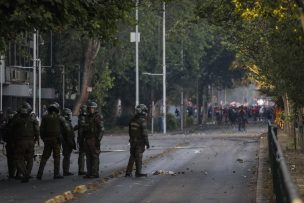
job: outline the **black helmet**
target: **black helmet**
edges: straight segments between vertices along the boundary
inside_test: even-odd
[[[53,107],[59,110],[60,108],[60,107],[59,103],[55,102],[51,104],[50,107]]]
[[[87,106],[89,108],[97,108],[98,106],[96,102],[90,101]]]
[[[148,112],[148,109],[146,105],[144,104],[140,104],[136,106],[135,109],[135,114],[138,115],[143,116],[147,116]]]
[[[49,112],[53,112],[53,111],[57,113],[59,113],[60,107],[60,105],[56,102],[55,102],[51,104],[48,109]]]
[[[72,113],[71,109],[68,108],[64,108],[63,112],[63,116],[66,118],[70,119],[72,115]]]
[[[19,109],[19,113],[24,114],[29,114],[32,110],[32,108],[30,104],[26,102],[23,102]]]

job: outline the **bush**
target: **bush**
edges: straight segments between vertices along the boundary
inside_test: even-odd
[[[176,130],[177,126],[177,122],[176,117],[172,114],[168,114],[166,115],[167,123],[167,129],[170,130]]]

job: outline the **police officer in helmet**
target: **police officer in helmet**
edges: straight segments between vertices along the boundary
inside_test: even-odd
[[[78,175],[85,175],[86,173],[84,167],[85,169],[85,160],[84,141],[84,133],[86,128],[88,127],[87,122],[87,105],[82,105],[80,109],[80,112],[78,117],[78,121],[77,130],[78,130],[77,143],[79,147],[78,162]]]
[[[6,142],[5,148],[6,148],[7,163],[8,169],[9,178],[15,178],[15,174],[17,176],[16,172],[17,172],[15,160],[15,148],[13,136],[11,131],[13,130],[8,126],[10,126],[13,119],[17,113],[17,112],[12,110],[9,108],[6,113],[6,124],[3,131],[3,141]]]
[[[130,177],[132,176],[133,166],[135,162],[136,170],[136,174],[135,172],[136,177],[145,177],[148,175],[143,173],[142,172],[142,162],[143,154],[145,150],[145,146],[148,150],[150,147],[148,138],[147,127],[147,123],[146,119],[148,114],[148,109],[145,104],[140,104],[135,107],[135,115],[131,120],[129,124],[130,150],[130,156],[128,164],[126,171],[126,177]]]
[[[84,130],[84,150],[86,155],[87,167],[87,174],[83,177],[86,178],[98,178],[99,176],[99,162],[100,146],[100,142],[103,136],[104,128],[103,121],[103,117],[98,113],[97,108],[98,107],[96,103],[92,101],[87,104],[88,110],[87,121],[87,125]]]
[[[16,166],[18,170],[22,176],[22,182],[28,182],[30,177],[31,171],[33,166],[34,148],[35,143],[39,137],[39,126],[38,121],[34,118],[30,116],[32,110],[30,104],[24,102],[19,109],[16,117],[12,121],[9,126],[10,131],[13,137],[15,149]]]
[[[70,159],[73,149],[76,150],[76,146],[74,132],[73,127],[71,121],[72,112],[71,109],[67,108],[66,107],[63,111],[63,115],[68,125],[66,126],[68,127],[67,131],[64,131],[62,135],[62,143],[63,153],[62,151],[63,157],[62,165],[63,169],[63,175],[65,176],[69,176],[74,174],[69,171],[70,167]]]
[[[62,138],[62,134],[69,131],[68,125],[66,121],[60,114],[60,106],[56,101],[50,105],[48,109],[48,113],[42,119],[40,129],[40,136],[44,143],[44,147],[42,156],[39,168],[37,175],[37,179],[40,180],[42,179],[43,172],[47,161],[53,152],[54,164],[54,179],[60,179],[64,177],[60,175],[60,151]]]

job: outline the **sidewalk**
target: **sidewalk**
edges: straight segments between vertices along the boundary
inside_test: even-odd
[[[260,138],[260,143],[258,151],[258,155],[257,155],[259,160],[258,163],[258,175],[257,182],[256,199],[256,203],[272,203],[273,195],[272,181],[272,177],[270,167],[268,152],[268,148],[267,135],[265,132]]]
[[[299,196],[300,194],[302,201],[304,198],[304,154],[298,149],[296,152],[294,145],[294,141],[292,136],[288,136],[284,131],[280,130],[278,130],[278,139],[280,144],[283,151],[284,156],[288,166],[293,182],[298,188]]]

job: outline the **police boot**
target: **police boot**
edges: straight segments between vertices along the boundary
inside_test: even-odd
[[[141,173],[136,173],[136,177],[147,177],[147,174]]]
[[[141,172],[142,170],[142,153],[141,153],[137,155],[137,158],[135,162],[136,164],[136,171],[135,176],[138,177],[147,177],[147,174],[145,174]]]
[[[42,179],[42,175],[43,175],[41,171],[38,171],[38,173],[36,177],[36,179],[41,180]]]
[[[125,177],[132,177],[132,173],[128,173],[128,171],[125,175]]]
[[[73,173],[69,172],[65,172],[64,171],[63,176],[70,176],[75,175]]]
[[[79,177],[81,175],[86,175],[86,172],[80,171],[78,173]]]
[[[60,175],[54,175],[53,179],[63,179],[64,177]]]
[[[21,179],[21,183],[28,183],[29,181],[29,177],[24,177]]]

